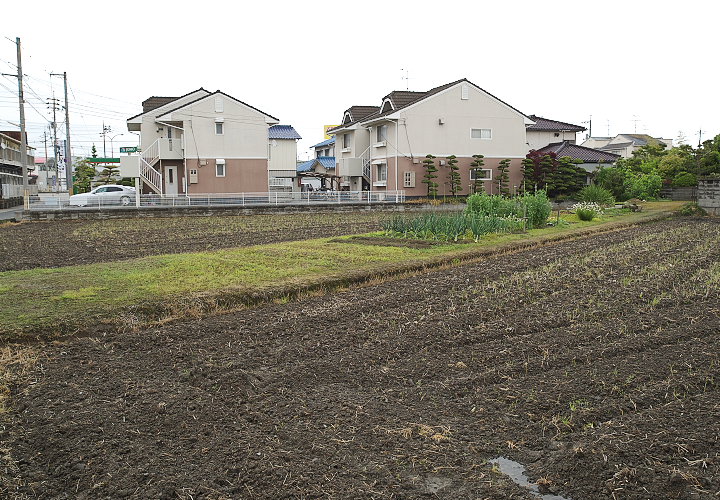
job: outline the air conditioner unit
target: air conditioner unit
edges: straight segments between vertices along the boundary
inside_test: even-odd
[[[412,161],[413,164],[419,164],[420,162],[421,161],[417,158],[413,158]]]
[[[444,166],[445,164],[445,160],[439,160],[439,166]]]
[[[207,164],[207,160],[200,160],[200,166],[206,166]]]

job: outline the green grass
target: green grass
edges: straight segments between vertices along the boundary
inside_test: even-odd
[[[490,234],[471,244],[442,243],[425,248],[397,247],[333,241],[328,238],[271,244],[214,251],[153,256],[130,260],[48,269],[0,272],[0,340],[27,334],[42,333],[49,335],[65,333],[75,328],[91,328],[101,322],[121,327],[136,313],[135,326],[166,317],[195,316],[222,309],[216,302],[226,296],[227,309],[241,305],[244,297],[255,296],[277,300],[284,295],[311,285],[335,287],[373,277],[483,257],[495,251],[511,251],[529,243],[542,244],[594,231],[594,226],[638,223],[658,212],[666,212],[676,207],[666,204],[656,210],[648,203],[646,211],[621,217],[611,214],[586,222],[575,222],[569,214],[563,214],[564,224],[517,234]],[[191,310],[194,301],[199,301],[201,311]],[[180,304],[174,314],[172,309],[174,303]]]
[[[332,242],[328,238],[216,251],[153,256],[133,260],[49,269],[38,269],[0,273],[0,332],[45,328],[60,324],[82,325],[84,317],[92,326],[92,318],[111,315],[131,305],[155,303],[164,299],[230,289],[237,291],[259,292],[270,287],[298,283],[319,277],[337,276],[349,270],[362,271],[385,264],[416,260],[457,249],[460,245],[438,245],[425,249],[419,249]]]

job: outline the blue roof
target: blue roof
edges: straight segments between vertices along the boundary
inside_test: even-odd
[[[319,164],[323,167],[328,170],[335,169],[336,165],[335,161],[335,157],[320,157],[301,163],[297,165],[297,172],[307,172],[312,171],[317,164]]]
[[[294,128],[290,125],[274,125],[269,127],[268,134],[269,139],[301,139],[301,137]]]
[[[335,142],[335,138],[333,137],[329,139],[328,139],[317,144],[313,146],[311,146],[311,148],[315,148],[322,147],[334,144]]]

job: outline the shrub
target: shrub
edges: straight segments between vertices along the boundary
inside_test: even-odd
[[[698,182],[695,174],[688,172],[680,172],[673,178],[672,183],[672,187],[690,187],[697,186]]]
[[[574,210],[579,219],[583,221],[590,221],[594,219],[598,215],[602,214],[602,209],[597,203],[593,202],[582,202],[577,204],[573,205],[572,210]]]
[[[383,222],[383,229],[387,232],[404,237],[408,237],[446,241],[457,241],[461,239],[477,239],[484,234],[515,231],[523,229],[523,220],[515,218],[504,218],[463,213],[464,214],[436,214],[432,213],[414,217],[397,215]]]
[[[662,186],[662,178],[657,174],[652,173],[648,174],[644,173],[632,173],[626,177],[624,185],[625,189],[625,198],[636,198],[648,200],[651,199],[656,199],[659,195],[660,190]]]
[[[533,194],[526,193],[525,195],[508,198],[479,192],[468,197],[466,213],[483,216],[504,218],[508,217],[521,218],[526,218],[528,228],[536,228],[545,226],[552,208],[545,191],[541,190]]]
[[[704,216],[708,213],[696,203],[691,202],[684,205],[678,210],[678,214],[682,216]]]
[[[590,185],[585,187],[579,192],[578,199],[582,202],[593,202],[599,205],[606,205],[604,206],[614,205],[615,199],[613,195],[609,190],[597,185]]]

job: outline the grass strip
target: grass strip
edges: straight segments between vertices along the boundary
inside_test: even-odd
[[[668,217],[670,212],[660,208],[616,218],[534,230],[525,233],[488,235],[475,244],[438,244],[423,248],[371,245],[349,242],[338,242],[327,238],[205,252],[163,255],[118,262],[0,273],[0,339],[10,341],[30,337],[51,338],[70,333],[96,331],[103,328],[135,329],[152,323],[228,311],[275,300],[289,300],[311,292],[326,292],[338,288],[460,263],[623,228]]]

